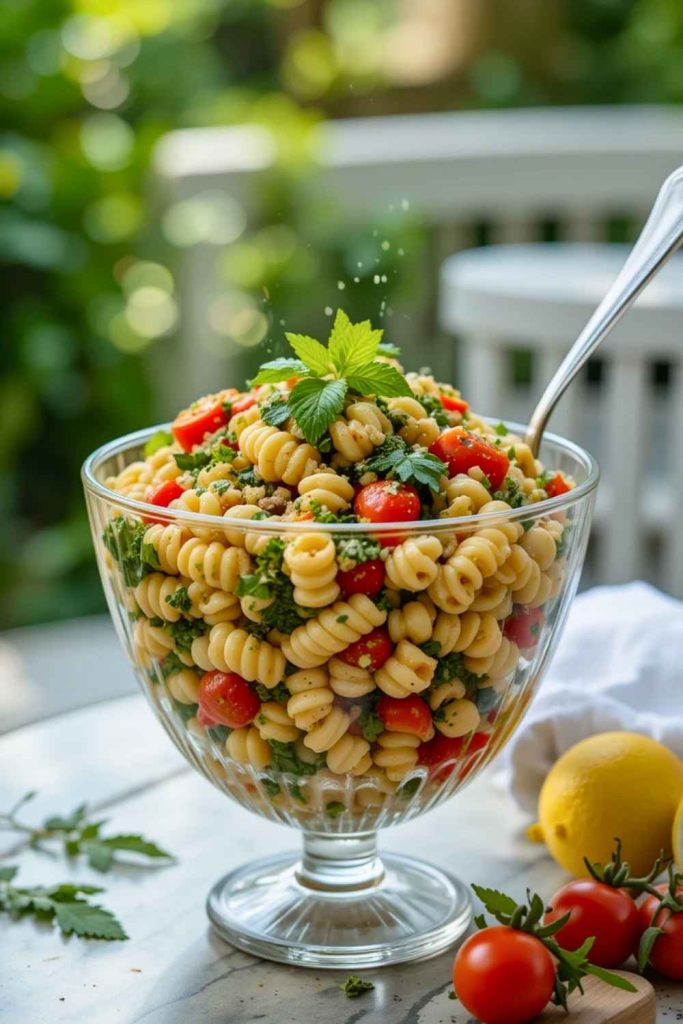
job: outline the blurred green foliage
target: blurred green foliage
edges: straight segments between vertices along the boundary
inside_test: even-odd
[[[323,330],[324,305],[338,297],[352,315],[377,315],[425,276],[424,238],[410,209],[387,210],[359,228],[347,225],[343,212],[310,199],[305,183],[311,129],[324,116],[535,103],[677,101],[683,100],[683,7],[678,0],[480,0],[468,47],[455,56],[412,45],[420,3],[401,0],[6,0],[0,7],[0,255],[4,288],[0,366],[0,620],[5,626],[83,614],[102,608],[77,473],[85,455],[104,440],[171,414],[160,405],[150,362],[177,325],[172,252],[208,239],[225,245],[219,263],[234,293],[209,312],[215,330],[247,353],[298,318],[309,331]],[[267,122],[278,141],[279,165],[264,185],[257,219],[247,227],[240,209],[219,195],[175,204],[161,219],[149,181],[151,155],[157,139],[174,127]]]

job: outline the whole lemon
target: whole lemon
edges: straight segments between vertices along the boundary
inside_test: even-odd
[[[573,876],[586,876],[584,856],[592,862],[607,863],[614,848],[615,836],[623,841],[622,855],[637,875],[645,874],[661,851],[668,857],[671,853],[672,826],[677,807],[683,796],[683,762],[663,745],[648,737],[628,732],[610,732],[593,736],[578,743],[558,759],[545,779],[539,798],[539,825],[530,829],[530,837],[545,841],[552,857]]]

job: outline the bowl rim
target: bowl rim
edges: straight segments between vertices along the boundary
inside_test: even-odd
[[[373,533],[381,536],[400,529],[402,536],[425,532],[435,533],[499,522],[504,514],[505,522],[532,519],[561,510],[576,503],[596,489],[601,475],[597,461],[586,449],[556,433],[546,432],[542,441],[548,441],[573,457],[586,468],[586,479],[564,494],[502,513],[498,511],[456,517],[380,523],[326,523],[318,521],[246,520],[235,519],[230,521],[218,516],[158,506],[121,495],[106,486],[97,478],[96,473],[104,461],[135,446],[140,446],[158,431],[169,431],[171,424],[167,422],[123,435],[98,447],[84,461],[81,471],[84,490],[141,518],[152,513],[155,521],[169,524],[175,521],[216,529],[218,524],[225,530],[227,524],[231,530],[267,534],[323,532],[347,535]],[[526,426],[506,419],[510,432],[525,436]],[[500,422],[500,417],[481,416],[485,421],[492,424]]]

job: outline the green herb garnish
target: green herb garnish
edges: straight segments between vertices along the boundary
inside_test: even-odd
[[[349,976],[343,985],[340,986],[341,991],[349,998],[356,998],[366,992],[374,990],[375,987],[373,983],[365,981],[356,976]]]
[[[294,743],[286,743],[274,740],[269,740],[272,752],[270,767],[272,771],[284,772],[300,776],[314,775],[324,763],[324,755],[318,758],[312,763],[302,761],[297,755]]]
[[[39,921],[54,920],[64,935],[74,934],[80,937],[108,940],[124,940],[128,938],[121,924],[111,912],[100,906],[89,902],[87,897],[103,892],[100,887],[79,884],[65,883],[49,886],[16,887],[13,882],[19,870],[16,866],[0,867],[0,909],[16,919],[31,913]]]
[[[388,479],[395,478],[402,482],[424,485],[437,493],[440,489],[442,476],[447,473],[447,467],[441,460],[423,449],[414,450],[399,436],[391,434],[372,456],[362,462],[362,472],[367,470],[383,475]]]
[[[145,444],[143,450],[143,455],[146,459],[163,447],[170,446],[173,442],[173,437],[171,433],[163,430],[159,430],[150,437]]]
[[[131,588],[137,586],[145,575],[161,568],[157,553],[153,546],[144,542],[147,525],[137,520],[130,520],[123,517],[117,517],[110,522],[103,533],[103,541],[107,549],[120,567],[125,585]]]
[[[372,328],[369,320],[353,324],[342,310],[338,310],[327,346],[308,336],[287,332],[286,336],[298,359],[280,359],[264,364],[252,384],[275,383],[296,376],[300,378],[294,386],[287,403],[290,412],[309,443],[316,444],[332,423],[342,412],[347,392],[354,391],[362,395],[413,396],[403,374],[390,365],[375,361],[383,332]]]

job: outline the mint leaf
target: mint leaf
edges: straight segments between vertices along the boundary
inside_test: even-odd
[[[277,383],[288,379],[293,376],[306,376],[310,373],[308,367],[300,359],[286,358],[279,358],[263,364],[255,378],[250,381],[251,386],[269,383]]]
[[[473,884],[472,888],[475,894],[484,905],[487,912],[494,916],[501,914],[508,916],[513,914],[517,907],[516,901],[511,897],[497,890]]]
[[[170,432],[159,430],[150,437],[145,444],[143,450],[143,456],[147,458],[152,455],[161,448],[173,444],[173,437]]]
[[[289,419],[291,414],[287,402],[278,397],[277,399],[272,401],[261,407],[260,412],[261,418],[267,425],[278,427],[283,425]]]
[[[336,314],[335,320],[328,344],[329,353],[340,376],[347,376],[367,366],[376,356],[384,331],[373,329],[369,320],[353,324],[345,312],[339,308]]]
[[[367,459],[362,463],[363,469],[381,474],[388,478],[396,478],[403,482],[412,482],[427,486],[436,493],[440,490],[441,476],[447,473],[447,467],[439,458],[423,450],[413,450],[398,435],[392,435]]]
[[[413,397],[413,393],[404,376],[394,367],[378,362],[368,364],[346,375],[346,379],[349,387],[363,395],[379,395],[383,397],[395,397],[404,396]]]
[[[311,337],[290,332],[286,332],[285,336],[299,358],[312,373],[318,376],[323,376],[334,372],[334,366],[331,352],[317,340]]]
[[[92,905],[83,900],[77,900],[70,903],[55,902],[53,908],[57,922],[64,935],[75,934],[80,937],[105,939],[106,940],[124,940],[128,938],[122,926],[112,913],[97,905]]]
[[[297,382],[290,396],[288,404],[293,416],[308,442],[315,445],[322,435],[341,412],[343,408],[347,385],[344,380],[326,381],[316,378],[307,378]]]
[[[364,993],[374,989],[374,984],[363,980],[356,976],[349,976],[344,984],[340,986],[341,991],[349,998],[357,998]]]
[[[179,469],[186,471],[191,471],[196,469],[200,469],[207,465],[211,460],[210,452],[200,451],[193,453],[180,453],[174,454],[174,458]]]

